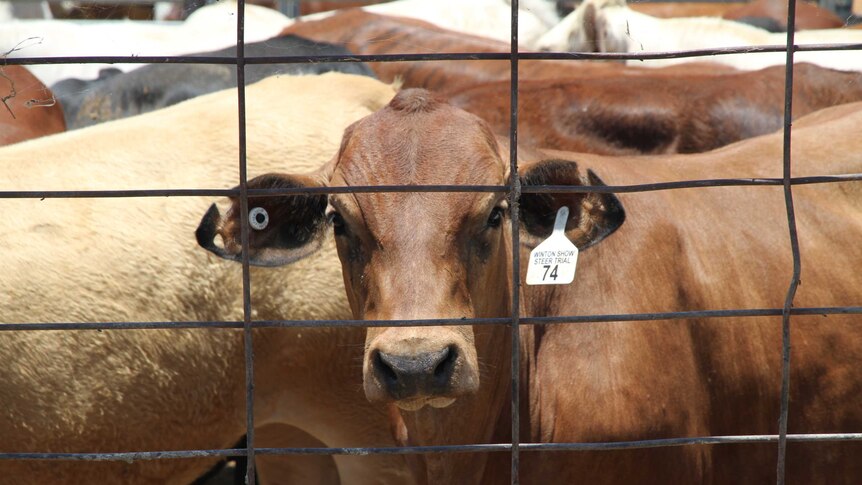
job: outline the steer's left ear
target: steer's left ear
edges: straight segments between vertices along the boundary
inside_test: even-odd
[[[327,205],[327,195],[296,194],[277,196],[250,196],[248,201],[249,247],[250,264],[258,266],[279,266],[291,263],[311,255],[322,245],[326,226],[325,210]],[[214,203],[202,218],[195,234],[198,244],[205,249],[225,259],[241,261],[241,210],[239,198],[231,197],[231,208],[222,216]],[[279,174],[267,174],[248,180],[248,189],[266,189],[318,187],[324,185],[314,177]],[[221,237],[222,246],[216,245],[216,235]]]
[[[530,246],[534,246],[551,234],[558,209],[563,206],[567,206],[571,212],[566,227],[566,236],[581,250],[596,244],[619,228],[625,220],[625,212],[617,197],[609,193],[584,192],[580,193],[522,193],[520,200],[520,211],[525,243]],[[574,186],[606,186],[592,170],[587,170],[586,174],[581,173],[576,162],[561,160],[545,160],[525,167],[521,174],[521,187],[532,186],[567,185]]]

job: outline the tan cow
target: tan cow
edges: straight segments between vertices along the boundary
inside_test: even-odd
[[[231,448],[246,431],[243,333],[235,328],[89,331],[0,331],[0,452],[109,452]],[[208,256],[189,240],[208,204],[206,197],[0,199],[0,323],[39,322],[243,321],[240,267]],[[238,180],[237,93],[230,89],[152,113],[0,149],[0,191],[231,188]],[[320,443],[330,446],[393,446],[384,411],[367,403],[359,387],[343,387],[362,356],[363,330],[294,328],[255,330],[255,417],[257,425],[292,426],[311,438],[296,444],[266,432],[256,446]],[[282,167],[300,171],[320,167],[337,147],[344,126],[386,104],[394,94],[393,88],[366,77],[327,73],[320,76],[270,78],[247,88],[248,171],[252,176]],[[333,248],[329,243],[322,251],[290,268],[256,269],[251,274],[254,319],[330,319],[350,317]],[[22,484],[165,483],[187,485],[218,459],[121,462],[0,461],[0,482]],[[403,483],[405,470],[402,457],[336,457],[335,463],[344,483]],[[315,459],[297,458],[301,467]]]
[[[781,352],[781,319],[774,317],[528,326],[521,329],[522,442],[570,442],[777,433]],[[528,251],[549,233],[559,206],[571,209],[566,234],[582,251],[572,286],[521,287],[522,314],[538,316],[612,314],[734,308],[781,308],[792,269],[781,187],[730,187],[615,195],[596,193],[521,196],[521,278],[527,267]],[[251,261],[268,264],[289,261],[306,250],[301,243],[332,224],[354,317],[400,321],[425,318],[504,317],[511,311],[510,208],[502,192],[340,194],[252,200],[270,216],[269,226],[252,232]],[[362,371],[366,396],[374,402],[398,404],[412,442],[427,445],[500,442],[509,439],[509,338],[507,326],[395,327],[369,328]],[[405,90],[384,109],[348,127],[336,157],[314,176],[271,174],[253,180],[254,187],[458,184],[499,185],[508,181],[507,150],[494,139],[485,123],[422,90]],[[612,452],[522,452],[521,479],[525,483],[768,483],[775,480],[775,444],[676,447]],[[862,332],[858,315],[794,316],[790,433],[862,432]],[[701,155],[640,158],[617,158],[567,153],[526,154],[520,173],[522,186],[628,184],[705,178],[781,176],[781,134],[756,138]],[[862,299],[862,185],[858,182],[794,187],[805,280],[794,303],[799,307],[857,306]],[[860,103],[798,122],[793,144],[795,175],[860,173]],[[790,444],[787,464],[791,483],[854,483],[862,474],[859,443]],[[460,454],[425,454],[421,481],[428,483],[506,483],[509,457],[499,452],[488,457]],[[230,258],[237,253],[236,205],[206,222],[225,243],[209,249]],[[273,238],[293,231],[303,238]]]

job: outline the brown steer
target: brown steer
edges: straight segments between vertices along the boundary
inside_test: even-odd
[[[708,151],[739,140],[780,130],[783,122],[785,69],[783,65],[758,70],[718,75],[698,73],[669,76],[660,73],[632,76],[571,78],[524,81],[519,83],[519,141],[535,146],[571,151],[614,155],[635,154],[691,153]],[[829,106],[862,100],[862,73],[855,71],[839,71],[807,63],[799,63],[794,66],[793,113],[798,117]],[[498,81],[475,86],[451,95],[451,103],[481,117],[499,134],[509,133],[509,81]]]
[[[375,14],[358,9],[348,9],[319,20],[297,22],[283,30],[282,35],[293,34],[317,41],[341,44],[352,52],[364,55],[389,54],[460,53],[508,53],[511,47],[507,43],[441,28],[419,20]],[[449,92],[472,87],[485,82],[508,80],[511,72],[511,63],[507,60],[474,60],[468,61],[430,62],[424,61],[372,62],[367,64],[382,81],[389,82],[399,79],[405,87],[420,87],[434,91]],[[521,60],[518,67],[520,79],[544,79],[616,76],[636,76],[640,74],[673,76],[700,73],[719,74],[735,72],[735,69],[713,62],[695,62],[658,69],[638,67],[612,62],[537,60]]]
[[[11,144],[37,137],[66,131],[66,126],[62,109],[50,90],[24,66],[11,65],[9,66],[0,66],[0,133],[0,146]]]
[[[721,17],[733,20],[759,18],[773,20],[785,32],[787,28],[788,1],[780,0],[757,0],[728,9]],[[810,2],[799,0],[795,0],[795,30],[824,29],[843,27],[845,21],[829,9],[818,6],[816,2]]]
[[[435,445],[508,441],[509,335],[506,326],[404,327],[396,322],[424,318],[495,317],[508,315],[512,296],[510,207],[501,193],[369,193],[251,198],[252,224],[249,255],[253,263],[273,264],[295,260],[332,223],[348,296],[355,318],[393,320],[393,326],[368,329],[363,366],[365,396],[374,401],[393,402],[402,408],[407,431],[415,445]],[[776,432],[782,332],[779,318],[678,320],[611,324],[557,325],[521,328],[521,437],[538,442],[609,441]],[[601,193],[523,195],[520,200],[522,255],[547,234],[560,205],[571,209],[566,235],[582,250],[576,280],[571,286],[523,289],[522,310],[527,315],[611,314],[725,308],[780,308],[789,277],[789,254],[782,193],[779,188],[729,187],[636,194],[623,198],[627,216],[616,196]],[[270,175],[250,181],[251,188],[392,185],[461,184],[500,185],[509,179],[505,152],[482,121],[419,90],[405,90],[385,108],[347,128],[337,156],[314,176]],[[592,453],[522,452],[521,480],[531,483],[759,483],[775,480],[774,444],[677,447]],[[862,430],[862,409],[853,401],[862,389],[862,340],[856,316],[834,315],[827,318],[795,316],[790,429],[794,434]],[[797,213],[807,267],[797,304],[811,307],[856,304],[862,299],[860,191],[857,182],[828,186],[797,187]],[[780,174],[780,137],[761,137],[704,155],[648,160],[556,153],[552,159],[521,165],[522,185],[600,186],[602,182],[589,166],[615,184],[698,178],[774,176]],[[862,117],[857,104],[841,118],[811,122],[796,135],[794,148],[800,175],[860,172],[859,140],[851,136]],[[858,444],[790,444],[789,473],[797,483],[851,483],[862,474]],[[426,483],[503,483],[508,472],[507,455],[425,454]],[[209,249],[232,259],[238,251],[237,203],[225,216],[210,210],[203,223],[223,238],[224,246]],[[824,133],[837,136],[825,148]]]
[[[258,198],[251,203],[269,213],[269,225],[251,234],[251,262],[268,265],[288,262],[301,255],[330,220],[333,226],[349,301],[355,318],[393,321],[432,318],[503,317],[511,312],[511,232],[507,216],[508,203],[503,193],[404,193],[340,195],[326,196]],[[490,441],[502,407],[489,408],[481,403],[499,402],[508,391],[508,353],[499,350],[509,348],[507,327],[465,325],[448,327],[388,327],[368,329],[363,370],[365,394],[371,401],[394,402],[402,409],[416,411],[405,416],[411,436],[417,444],[446,444]],[[446,104],[424,90],[404,90],[386,108],[347,128],[338,156],[315,177],[267,175],[249,182],[256,188],[304,186],[348,186],[408,184],[500,184],[507,180],[508,166],[487,126],[473,115]],[[622,209],[612,195],[565,196],[573,214],[569,237],[583,248],[597,242],[615,230],[623,220]],[[239,252],[238,205],[221,218],[213,208],[201,226],[217,227],[225,247],[211,250],[229,258]],[[463,455],[451,457],[462,465],[451,469],[445,460],[427,459],[428,475],[435,479],[476,481],[483,469],[472,465],[474,459]],[[533,204],[524,203],[526,227],[537,234],[549,233],[548,204],[541,196]],[[583,174],[573,166],[562,171],[566,183],[599,184],[594,174]],[[535,184],[548,176],[540,165],[527,175]],[[451,430],[467,430],[466,436]]]

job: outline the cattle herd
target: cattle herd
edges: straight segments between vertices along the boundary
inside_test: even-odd
[[[519,51],[533,54],[511,62],[511,0],[397,0],[390,2],[307,2],[343,8],[290,18],[264,5],[244,5],[244,69],[237,72],[236,3],[226,0],[183,13],[181,21],[15,19],[0,7],[0,484],[243,484],[247,474],[260,484],[763,484],[858,484],[862,476],[862,32],[828,9],[797,1],[790,123],[785,121],[786,52],[760,48],[787,44],[788,2],[627,4],[622,0],[524,0],[517,6]],[[572,284],[526,285],[532,249],[563,235],[580,250]],[[396,448],[505,444],[520,441],[516,468],[507,446],[395,453]],[[740,47],[732,54],[656,59],[648,53]],[[517,146],[513,146],[511,93],[513,66],[517,66]],[[396,60],[387,55],[467,54],[455,60]],[[218,450],[244,450],[250,443],[257,451],[251,464]],[[32,57],[103,56],[85,64]],[[617,53],[617,60],[587,60],[571,53]],[[788,294],[798,254],[802,283]],[[789,154],[793,191],[781,186]],[[790,437],[780,452],[777,437],[784,424]],[[180,54],[184,63],[156,62]],[[829,52],[822,44],[851,46]]]

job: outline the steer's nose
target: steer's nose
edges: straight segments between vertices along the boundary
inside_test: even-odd
[[[451,382],[457,359],[457,352],[455,346],[448,346],[439,351],[419,353],[408,355],[399,355],[377,352],[373,360],[373,369],[386,391],[393,399],[398,400],[419,396],[431,396],[447,394],[452,386]]]

